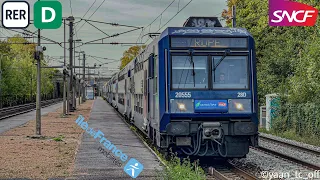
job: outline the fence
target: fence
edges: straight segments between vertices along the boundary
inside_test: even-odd
[[[9,95],[7,96],[1,96],[0,99],[0,108],[2,108],[14,106],[23,104],[32,103],[36,102],[36,96],[24,95],[25,96],[19,95]],[[57,96],[51,93],[49,94],[42,94],[41,97],[41,101],[43,101],[58,98],[62,98],[60,97],[55,97]]]
[[[293,132],[298,135],[307,137],[314,136],[320,137],[320,103],[313,103],[297,104],[281,103],[279,107],[273,112],[273,116],[275,117],[272,122],[272,130],[276,132],[281,133],[288,131]]]

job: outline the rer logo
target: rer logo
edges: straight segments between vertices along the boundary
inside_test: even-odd
[[[318,14],[318,10],[315,8],[311,6],[304,4],[287,0],[269,0],[269,25],[272,26],[314,26],[316,22]]]
[[[53,1],[39,1],[35,2],[34,7],[34,26],[39,29],[59,29],[62,23],[62,6],[60,2],[58,1]]]
[[[30,16],[30,7],[27,1],[5,1],[2,5],[2,26],[9,29],[13,29],[26,28],[29,26]]]

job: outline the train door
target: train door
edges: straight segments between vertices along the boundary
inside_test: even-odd
[[[131,90],[130,86],[131,88],[131,84],[130,69],[128,72],[128,78],[126,80],[126,93],[127,91],[126,95],[127,97],[126,102],[127,100],[126,105],[126,115],[129,119],[130,115],[131,109]]]
[[[127,108],[126,104],[128,103],[126,103],[127,97],[127,78],[124,79],[125,83],[124,88],[124,92],[123,99],[124,97],[123,101],[124,109],[124,115],[126,112]]]
[[[134,74],[131,79],[131,99],[130,97],[131,101],[131,118],[135,117],[134,116],[134,112],[135,102],[134,96],[135,98],[135,93],[134,78]]]
[[[148,105],[147,101],[148,103],[147,92],[147,70],[144,70],[143,88],[143,112],[144,124],[144,128],[147,129],[148,121],[148,113],[147,106],[148,106],[147,103]]]

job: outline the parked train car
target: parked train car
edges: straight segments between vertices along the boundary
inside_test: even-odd
[[[171,146],[177,153],[196,156],[209,156],[229,158],[240,157],[245,157],[249,150],[249,146],[258,146],[257,91],[256,62],[255,55],[255,45],[253,37],[245,28],[220,28],[217,18],[208,18],[215,27],[187,27],[191,26],[202,26],[196,23],[207,21],[191,17],[184,27],[170,27],[163,31],[159,37],[154,39],[145,49],[118,74],[113,77],[107,85],[112,88],[113,100],[111,104],[154,142],[160,148],[167,151]]]
[[[86,99],[93,100],[95,98],[94,89],[93,87],[86,87]]]

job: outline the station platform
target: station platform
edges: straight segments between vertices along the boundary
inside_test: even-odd
[[[99,130],[104,133],[104,137],[106,138],[120,150],[128,155],[128,159],[133,158],[137,159],[145,167],[141,173],[136,179],[155,179],[157,171],[161,169],[160,162],[157,158],[129,128],[117,114],[113,108],[99,96],[94,102],[91,112],[90,119],[84,119],[89,123],[89,128],[93,128],[95,131]],[[98,150],[100,146],[108,152],[103,145],[99,142],[99,138],[95,139],[90,135],[84,131],[76,157],[74,173],[74,177],[66,179],[88,179],[101,180],[134,179],[124,172],[124,167],[128,160],[120,167],[114,164],[113,160],[106,156]],[[120,159],[117,156],[116,159]]]

